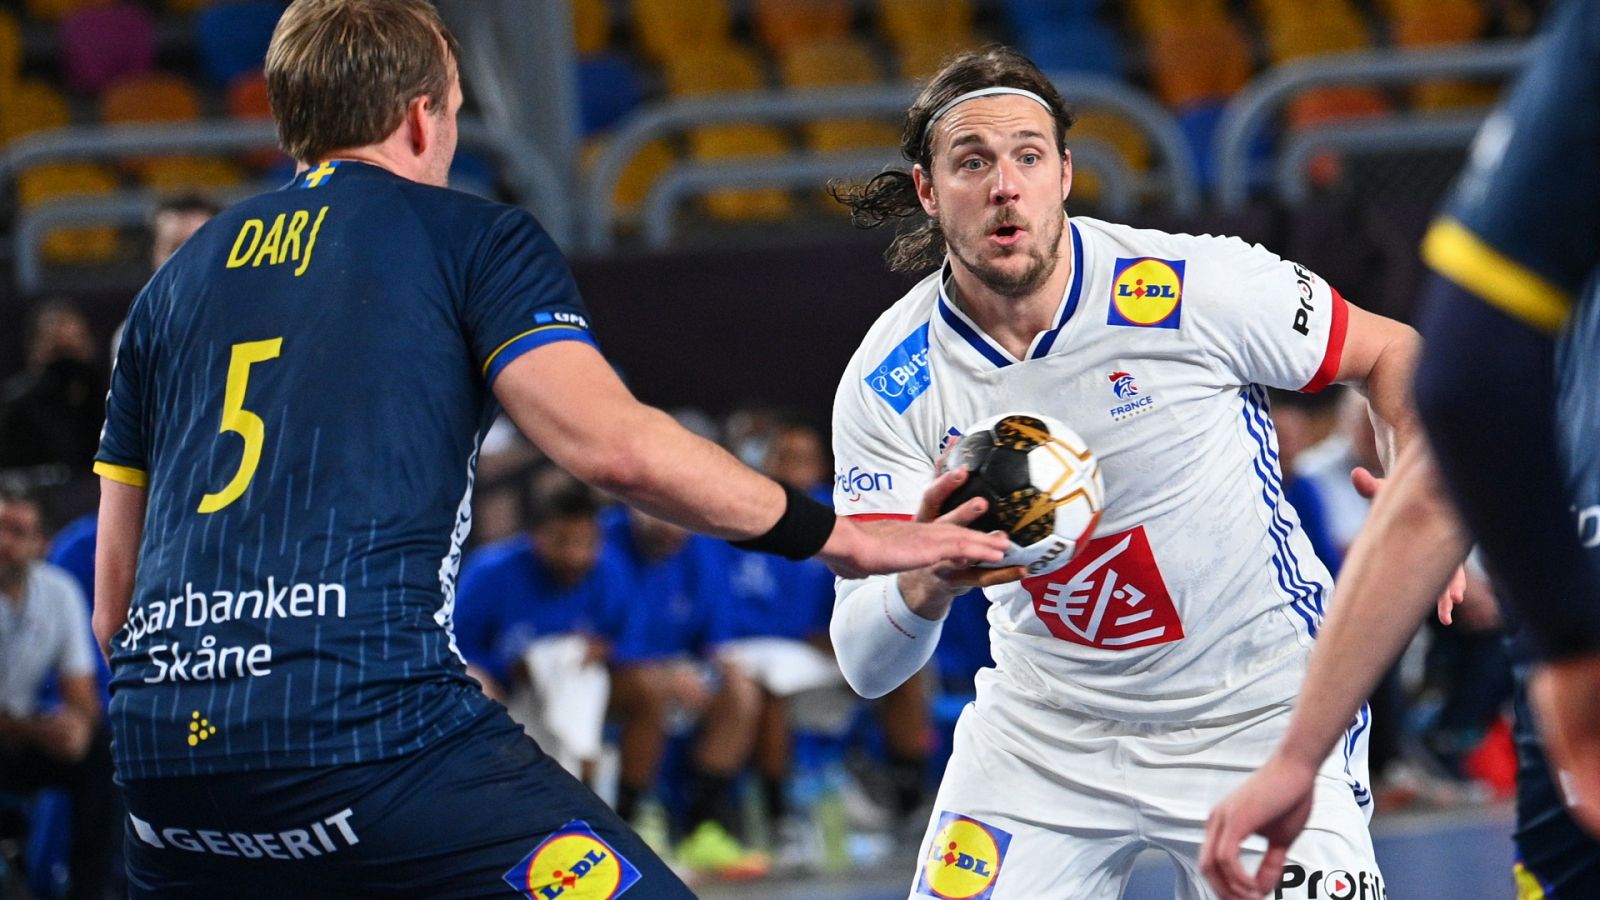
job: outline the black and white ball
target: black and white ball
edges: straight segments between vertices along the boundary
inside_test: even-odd
[[[1011,536],[1011,549],[995,567],[1023,565],[1030,576],[1048,573],[1066,565],[1090,539],[1103,509],[1105,494],[1098,461],[1081,437],[1061,422],[1035,413],[1006,413],[986,418],[968,428],[944,459],[944,471],[966,466],[971,472],[966,482],[944,503],[946,512],[975,496],[988,500],[988,510],[969,527],[985,531],[1000,530]]]

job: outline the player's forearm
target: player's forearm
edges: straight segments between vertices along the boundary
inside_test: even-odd
[[[100,506],[97,525],[92,629],[101,652],[109,659],[112,639],[127,621],[134,588],[138,551],[143,529],[147,498],[145,490],[102,477]]]
[[[1344,564],[1309,663],[1309,671],[1280,753],[1302,766],[1318,766],[1382,676],[1411,639],[1469,549],[1468,535],[1446,496],[1424,440],[1409,445],[1379,495]]]
[[[841,581],[830,627],[830,635],[840,669],[850,686],[863,697],[874,698],[883,696],[909,679],[927,663],[938,642],[944,619],[930,620],[913,613],[899,594],[895,576],[876,576],[856,581]]]
[[[1394,339],[1387,344],[1374,362],[1362,388],[1369,403],[1377,451],[1387,473],[1393,471],[1399,455],[1422,430],[1413,402],[1413,382],[1416,366],[1421,350],[1420,338],[1412,328],[1401,326]]]
[[[1600,591],[1578,536],[1565,485],[1557,434],[1554,346],[1552,339],[1438,278],[1429,294],[1428,346],[1417,377],[1418,404],[1444,478],[1454,492],[1465,521],[1477,537],[1502,599],[1519,609],[1538,654],[1551,658],[1600,650]]]

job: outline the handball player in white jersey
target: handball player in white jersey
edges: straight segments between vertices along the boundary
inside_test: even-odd
[[[964,711],[913,878],[912,896],[975,900],[1119,898],[1138,853],[1153,847],[1174,859],[1181,898],[1214,897],[1200,876],[1197,857],[1209,808],[1264,761],[1287,722],[1332,584],[1283,497],[1265,388],[1315,391],[1338,381],[1366,393],[1387,460],[1417,429],[1408,391],[1418,339],[1409,327],[1355,308],[1308,269],[1238,239],[1162,233],[1065,214],[1074,174],[1064,136],[1072,120],[1059,93],[1029,60],[1003,47],[954,57],[926,86],[908,113],[901,151],[913,167],[835,191],[861,224],[906,221],[888,256],[895,269],[936,269],[876,321],[841,379],[834,412],[835,459],[841,471],[857,473],[834,496],[838,513],[866,518],[932,518],[938,492],[924,500],[943,450],[971,423],[1002,411],[1033,411],[1067,422],[1100,458],[1108,499],[1095,536],[1069,565],[1044,576],[1024,577],[1022,570],[933,569],[840,582],[831,629],[841,669],[858,693],[878,697],[914,674],[931,655],[952,600],[975,583],[984,585],[995,667],[978,673],[976,701]],[[1365,709],[1321,769],[1311,824],[1291,849],[1279,897],[1380,898],[1384,894],[1367,829]]]

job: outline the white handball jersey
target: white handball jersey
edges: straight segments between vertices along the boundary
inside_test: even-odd
[[[1107,500],[1095,537],[1073,562],[1056,572],[988,590],[991,645],[1000,679],[1051,706],[1133,721],[1180,721],[1223,716],[1282,702],[1296,693],[1332,582],[1282,496],[1275,438],[1262,385],[1313,392],[1330,383],[1339,365],[1347,320],[1345,301],[1311,271],[1239,239],[1169,234],[1074,217],[1069,222],[1072,277],[1050,330],[1037,335],[1025,359],[1016,359],[981,332],[949,298],[947,266],[920,283],[875,322],[842,379],[834,405],[835,509],[850,516],[908,516],[916,512],[943,449],[968,425],[996,412],[1031,411],[1058,418],[1077,431],[1101,460]],[[868,603],[889,595],[887,578],[840,582],[840,600]],[[912,635],[885,606],[895,630]]]

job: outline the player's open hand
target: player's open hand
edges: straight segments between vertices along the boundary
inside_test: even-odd
[[[1453,624],[1455,607],[1466,601],[1467,575],[1464,567],[1457,567],[1445,590],[1440,596],[1436,604],[1436,610],[1439,621],[1446,626]],[[1384,483],[1385,479],[1376,476],[1363,466],[1352,469],[1351,478],[1353,486],[1362,497],[1370,501],[1376,498]]]
[[[1305,768],[1274,756],[1257,772],[1223,799],[1210,814],[1200,855],[1201,870],[1212,886],[1225,900],[1260,900],[1278,885],[1286,861],[1288,848],[1303,829],[1311,811],[1315,768]],[[1267,838],[1268,848],[1259,870],[1252,875],[1241,860],[1242,842],[1255,833]]]
[[[984,499],[975,497],[944,514],[938,513],[946,501],[969,477],[969,470],[958,467],[942,474],[925,492],[918,515],[918,521],[968,525],[987,511],[987,503]],[[992,560],[948,560],[934,565],[932,574],[945,584],[961,593],[976,587],[985,587],[1020,580],[1026,573],[1025,567],[1013,566],[1002,568],[977,568],[974,563],[996,561]],[[1010,540],[1000,535],[1002,553],[1009,548]]]
[[[1547,754],[1566,795],[1569,811],[1579,823],[1593,835],[1600,836],[1600,706],[1594,699],[1600,692],[1600,654],[1591,654],[1539,665],[1530,681],[1529,693]]]
[[[821,557],[837,574],[847,578],[903,572],[933,567],[962,571],[980,563],[998,562],[1009,547],[1009,540],[1004,534],[980,532],[964,526],[983,514],[985,500],[977,497],[943,516],[937,516],[938,504],[966,478],[966,470],[956,470],[940,477],[924,496],[922,513],[916,521],[883,521],[859,523],[841,517]],[[929,516],[929,498],[940,492]]]

